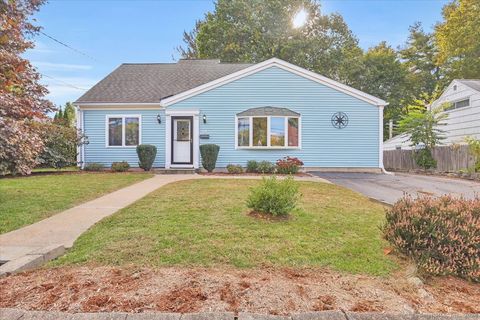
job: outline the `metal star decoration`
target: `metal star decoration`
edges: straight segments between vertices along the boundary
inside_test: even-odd
[[[338,112],[332,115],[331,122],[334,128],[342,129],[345,128],[348,124],[348,116],[343,112]]]

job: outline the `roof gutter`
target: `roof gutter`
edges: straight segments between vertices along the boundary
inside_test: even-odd
[[[152,109],[156,110],[163,109],[163,107],[160,102],[152,103],[111,103],[103,102],[99,103],[95,102],[74,102],[73,104],[77,107],[83,110],[94,109],[102,109],[106,110],[111,109]]]

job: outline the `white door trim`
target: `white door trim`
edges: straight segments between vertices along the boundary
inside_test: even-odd
[[[165,169],[176,168],[191,168],[198,169],[200,156],[199,151],[199,127],[200,123],[199,119],[200,111],[198,110],[172,110],[167,109],[165,113],[166,120],[165,131],[166,129],[165,138]],[[189,116],[193,117],[193,130],[192,134],[193,142],[193,165],[180,165],[171,163],[172,145],[171,140],[172,120],[172,116]]]

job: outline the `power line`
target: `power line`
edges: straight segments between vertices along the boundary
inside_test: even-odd
[[[66,47],[75,52],[91,59],[95,61],[97,61],[96,59],[89,55],[79,50],[74,48],[67,44],[49,35],[42,31],[40,31],[41,34],[58,43],[61,45]]]
[[[87,91],[87,89],[75,86],[75,85],[69,83],[62,80],[57,79],[42,73],[40,74],[45,77],[67,86],[78,90]]]

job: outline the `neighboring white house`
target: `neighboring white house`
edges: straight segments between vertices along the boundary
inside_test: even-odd
[[[439,98],[430,106],[434,108],[446,103],[451,104],[445,111],[448,115],[447,119],[444,121],[445,125],[441,129],[445,131],[446,140],[442,141],[442,145],[459,144],[465,144],[465,138],[469,136],[480,139],[480,80],[465,80],[457,79],[452,81]],[[402,134],[394,137],[384,142],[384,150],[405,149],[412,149],[411,143],[408,135]]]

